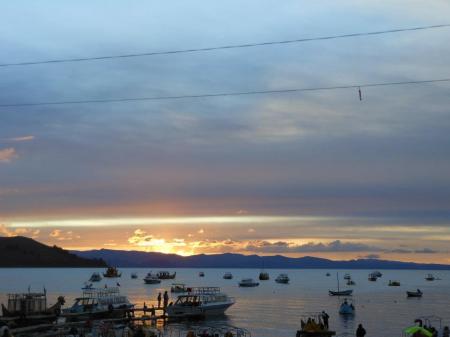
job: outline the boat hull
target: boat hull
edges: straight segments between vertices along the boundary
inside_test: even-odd
[[[106,319],[125,318],[127,313],[128,309],[113,309],[115,310],[94,311],[90,311],[73,313],[67,312],[60,316],[65,318],[67,322],[73,322],[89,320],[98,319]]]
[[[227,309],[235,303],[229,302],[231,303],[221,303],[213,304],[205,306],[191,306],[187,307],[179,306],[174,305],[167,307],[166,312],[169,318],[173,319],[186,318],[194,318],[224,315]]]
[[[415,297],[417,298],[422,297],[422,293],[415,292],[411,292],[407,291],[407,297]]]
[[[239,283],[239,287],[255,287],[259,286],[259,283],[257,282],[255,283]]]
[[[160,284],[161,282],[162,281],[158,279],[146,280],[144,279],[145,284]]]
[[[332,296],[351,296],[353,292],[353,290],[337,291],[333,291],[329,290],[329,295]]]

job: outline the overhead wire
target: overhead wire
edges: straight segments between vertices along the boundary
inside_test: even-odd
[[[109,98],[103,99],[93,99],[73,100],[18,103],[0,104],[0,108],[13,107],[22,107],[54,105],[84,104],[97,103],[111,103],[145,101],[179,100],[182,99],[196,99],[220,97],[235,96],[258,95],[279,94],[292,93],[335,90],[350,89],[356,89],[361,90],[361,88],[392,86],[411,85],[416,85],[432,83],[450,82],[450,78],[442,78],[438,79],[416,80],[403,81],[370,83],[330,86],[295,88],[263,90],[244,91],[208,93],[177,95],[138,97]]]
[[[367,36],[371,36],[397,33],[432,29],[449,28],[450,24],[439,24],[437,25],[431,25],[392,29],[376,31],[351,33],[347,34],[312,37],[286,40],[258,42],[254,42],[241,44],[234,44],[219,46],[215,46],[200,48],[195,48],[160,51],[114,55],[95,56],[91,57],[67,58],[43,60],[16,62],[12,62],[0,63],[0,67],[26,66],[44,64],[70,63],[74,62],[97,61],[115,59],[120,59],[142,57],[148,57],[160,55],[181,54],[186,53],[207,52],[221,50],[243,48],[248,48],[261,46],[265,46],[289,44],[326,40],[350,38]]]

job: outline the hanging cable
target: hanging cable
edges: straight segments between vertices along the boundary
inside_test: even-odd
[[[319,91],[325,91],[345,89],[365,88],[374,87],[390,86],[411,85],[415,85],[431,83],[450,82],[450,78],[443,78],[441,79],[420,80],[410,81],[386,82],[376,83],[372,83],[353,85],[328,86],[322,87],[298,88],[287,89],[269,90],[242,91],[236,92],[209,93],[166,96],[137,97],[121,98],[95,99],[76,100],[56,101],[39,102],[19,103],[0,104],[0,108],[54,105],[80,104],[97,103],[112,103],[125,102],[148,101],[191,99],[196,99],[233,96],[256,95],[278,94]]]
[[[19,62],[14,62],[0,63],[0,67],[25,66],[43,64],[69,63],[74,62],[97,61],[112,59],[120,59],[140,57],[147,57],[159,55],[164,55],[201,52],[209,52],[219,50],[257,47],[264,46],[290,44],[324,40],[328,40],[358,37],[380,35],[423,30],[446,28],[450,27],[450,24],[440,24],[438,25],[433,25],[404,28],[392,29],[377,31],[352,33],[348,34],[324,36],[286,40],[259,42],[241,44],[237,44],[199,48],[183,49],[164,51],[159,51],[139,53],[134,53],[118,55],[111,55],[91,57],[68,58]]]

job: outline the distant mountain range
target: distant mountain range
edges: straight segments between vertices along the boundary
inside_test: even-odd
[[[268,256],[248,255],[224,253],[225,254],[183,256],[151,252],[131,251],[100,249],[101,250],[78,251],[71,251],[75,254],[81,257],[93,259],[101,259],[105,261],[110,265],[120,267],[176,268],[262,268],[260,267],[269,268],[292,269],[296,268],[303,269],[407,269],[430,270],[450,270],[450,265],[436,264],[425,264],[405,262],[374,259],[362,259],[343,261],[337,261],[320,258],[312,257],[291,258],[279,255],[273,256]]]
[[[91,259],[78,256],[56,246],[51,247],[38,242],[30,238],[19,236],[14,237],[0,237],[0,267],[102,267],[106,266],[105,260],[97,259]]]

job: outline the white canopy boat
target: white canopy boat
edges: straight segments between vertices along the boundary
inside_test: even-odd
[[[166,310],[167,314],[170,318],[180,318],[199,317],[219,315],[223,315],[227,309],[235,303],[234,299],[221,292],[219,287],[193,287],[188,294],[180,295],[177,298],[174,304],[169,305]]]
[[[64,309],[61,316],[66,318],[67,321],[76,321],[92,319],[113,318],[123,318],[128,310],[133,308],[135,306],[130,303],[127,297],[123,295],[121,295],[118,287],[111,287],[109,288],[96,288],[84,290],[82,296],[75,299],[75,303],[68,309]]]
[[[283,274],[279,274],[275,281],[278,283],[287,284],[288,284],[290,280],[287,274],[281,273]]]
[[[233,276],[231,272],[226,272],[223,277],[223,279],[233,279]]]
[[[183,283],[172,283],[171,290],[172,293],[183,293],[190,292],[192,288],[188,287]]]
[[[161,281],[157,275],[153,274],[151,273],[153,272],[150,272],[145,276],[144,281],[147,284],[157,284],[161,283]]]

